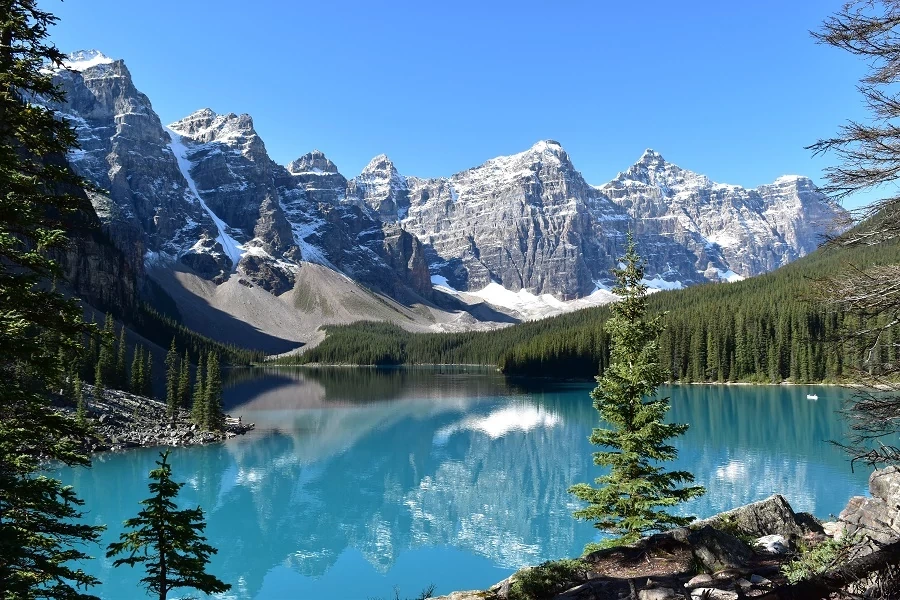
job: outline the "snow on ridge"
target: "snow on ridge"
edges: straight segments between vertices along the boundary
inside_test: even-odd
[[[176,159],[179,168],[187,183],[189,188],[204,210],[210,217],[216,225],[218,232],[216,239],[222,247],[225,253],[232,260],[232,270],[236,269],[241,258],[245,251],[241,244],[228,234],[227,224],[218,217],[207,205],[199,193],[196,185],[190,173],[191,163],[187,157],[188,150],[182,140],[182,136],[171,129],[165,128],[171,140],[169,147]]]
[[[728,282],[732,282],[741,281],[745,279],[745,277],[738,274],[729,269],[730,270],[723,271],[720,269],[716,269],[720,280]]]
[[[79,50],[71,53],[62,63],[63,67],[67,69],[80,72],[95,66],[114,63],[114,60],[97,50]]]
[[[651,289],[660,291],[665,290],[674,290],[683,289],[685,285],[680,281],[675,281],[671,282],[664,279],[658,275],[648,281],[646,278],[641,280],[642,284],[646,285]]]
[[[801,175],[782,175],[775,179],[774,184],[794,183],[802,180],[809,179],[805,176]]]
[[[434,289],[447,293],[480,300],[499,308],[505,309],[513,312],[525,320],[536,320],[593,306],[598,306],[615,301],[617,297],[609,291],[599,286],[589,295],[575,300],[565,301],[560,300],[550,294],[535,295],[524,288],[516,292],[507,289],[497,282],[492,282],[480,290],[461,292],[453,288],[444,276],[432,275],[431,279]]]

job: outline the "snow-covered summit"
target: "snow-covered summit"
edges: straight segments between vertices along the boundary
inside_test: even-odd
[[[370,161],[358,176],[349,181],[348,196],[356,196],[365,204],[380,214],[382,218],[389,220],[397,220],[402,219],[406,216],[409,204],[407,178],[400,174],[391,160],[384,154],[379,154]]]
[[[254,128],[252,117],[247,114],[241,114],[229,113],[221,115],[208,108],[202,108],[184,118],[169,125],[169,129],[196,142],[203,143],[214,143],[223,144],[231,149],[252,159],[261,158],[265,155],[264,145]]]
[[[69,54],[62,64],[64,68],[75,71],[83,71],[89,68],[100,65],[111,64],[115,60],[95,49],[90,50],[78,50]]]
[[[293,175],[311,175],[334,174],[339,173],[336,165],[320,150],[316,149],[288,163],[287,170]]]
[[[394,164],[388,156],[382,153],[372,158],[368,164],[363,169],[361,173],[363,174],[370,173],[382,173],[390,171],[396,172],[396,168]]]

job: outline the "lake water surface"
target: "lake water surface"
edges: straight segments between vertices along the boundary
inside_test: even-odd
[[[509,380],[489,371],[459,369],[332,369],[235,372],[225,393],[226,411],[258,425],[253,433],[219,445],[174,450],[170,459],[176,480],[186,482],[180,497],[183,506],[201,505],[207,513],[209,541],[219,549],[209,570],[234,587],[225,597],[255,599],[344,599],[393,598],[396,585],[403,599],[434,583],[436,593],[488,587],[520,567],[555,558],[578,555],[586,542],[599,538],[591,525],[570,518],[577,504],[565,489],[599,475],[587,437],[598,419],[588,394],[594,385]],[[670,467],[691,470],[708,493],[678,510],[703,517],[781,492],[795,508],[826,518],[840,511],[850,496],[866,494],[867,471],[852,472],[843,454],[827,442],[842,435],[842,425],[835,412],[848,392],[839,388],[788,386],[677,386],[660,390],[672,397],[671,419],[692,425],[685,436],[675,441],[681,455]],[[56,473],[86,501],[89,521],[109,525],[102,544],[118,539],[121,522],[137,513],[139,500],[148,497],[147,478],[159,451],[144,449],[96,456],[91,469],[63,469]],[[144,572],[123,567],[114,570],[99,548],[85,568],[105,582],[93,592],[109,599],[145,598],[136,585]],[[806,400],[807,393],[818,393],[819,401]]]

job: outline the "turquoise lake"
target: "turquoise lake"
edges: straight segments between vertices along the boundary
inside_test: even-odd
[[[214,446],[174,449],[171,458],[175,479],[186,483],[179,498],[183,506],[201,505],[207,514],[209,540],[218,550],[209,570],[234,587],[224,598],[259,599],[393,599],[396,585],[401,597],[413,597],[432,583],[437,594],[487,587],[523,566],[580,553],[585,543],[598,538],[591,525],[570,518],[577,505],[565,489],[599,475],[587,437],[598,420],[588,395],[594,384],[528,382],[473,368],[394,370],[354,369],[243,371],[233,373],[225,393],[226,411],[258,425],[254,432]],[[797,511],[808,511],[823,519],[839,512],[850,496],[867,494],[867,470],[852,471],[844,455],[827,441],[841,438],[843,427],[836,413],[849,391],[823,386],[692,386],[662,388],[672,399],[671,419],[692,426],[675,444],[681,453],[672,468],[689,469],[708,490],[705,496],[682,507],[679,512],[703,517],[781,492]],[[85,499],[89,522],[108,524],[103,546],[119,537],[122,521],[138,513],[140,500],[148,496],[147,475],[159,455],[156,449],[95,455],[93,467],[55,471]],[[126,567],[114,569],[98,547],[84,567],[105,583],[92,591],[107,599],[145,598],[137,583],[144,572]]]

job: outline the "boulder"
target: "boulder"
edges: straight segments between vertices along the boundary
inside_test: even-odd
[[[872,496],[883,500],[896,510],[900,501],[900,468],[894,466],[890,466],[883,469],[874,471],[869,478],[869,489]]]
[[[674,590],[670,588],[656,588],[654,589],[648,589],[640,590],[637,595],[639,600],[669,600],[675,598]]]
[[[738,600],[739,596],[737,592],[718,589],[716,588],[696,588],[691,593],[691,598],[698,600]]]
[[[708,587],[713,585],[713,577],[710,575],[705,573],[697,575],[692,578],[686,583],[684,585],[685,588],[692,589],[700,587]]]
[[[752,551],[739,539],[732,535],[716,529],[709,525],[704,525],[699,529],[692,532],[688,538],[694,556],[706,570],[713,572],[728,568],[735,568],[743,566],[753,557]]]
[[[864,536],[881,543],[887,543],[900,536],[900,523],[895,523],[898,514],[896,509],[892,507],[880,498],[869,498],[859,496],[851,498],[839,517],[839,521],[843,526],[844,533],[851,535],[855,534]]]
[[[843,524],[837,521],[830,521],[822,524],[825,535],[839,540],[843,532],[844,528]]]
[[[784,555],[790,552],[789,544],[783,536],[779,535],[769,535],[758,538],[754,543],[754,548],[763,553],[773,555]]]
[[[804,520],[800,519],[783,496],[777,494],[763,500],[721,513],[708,519],[696,522],[694,526],[707,524],[720,529],[725,529],[734,533],[755,537],[759,537],[773,534],[781,536],[790,541],[802,538],[806,532]]]

